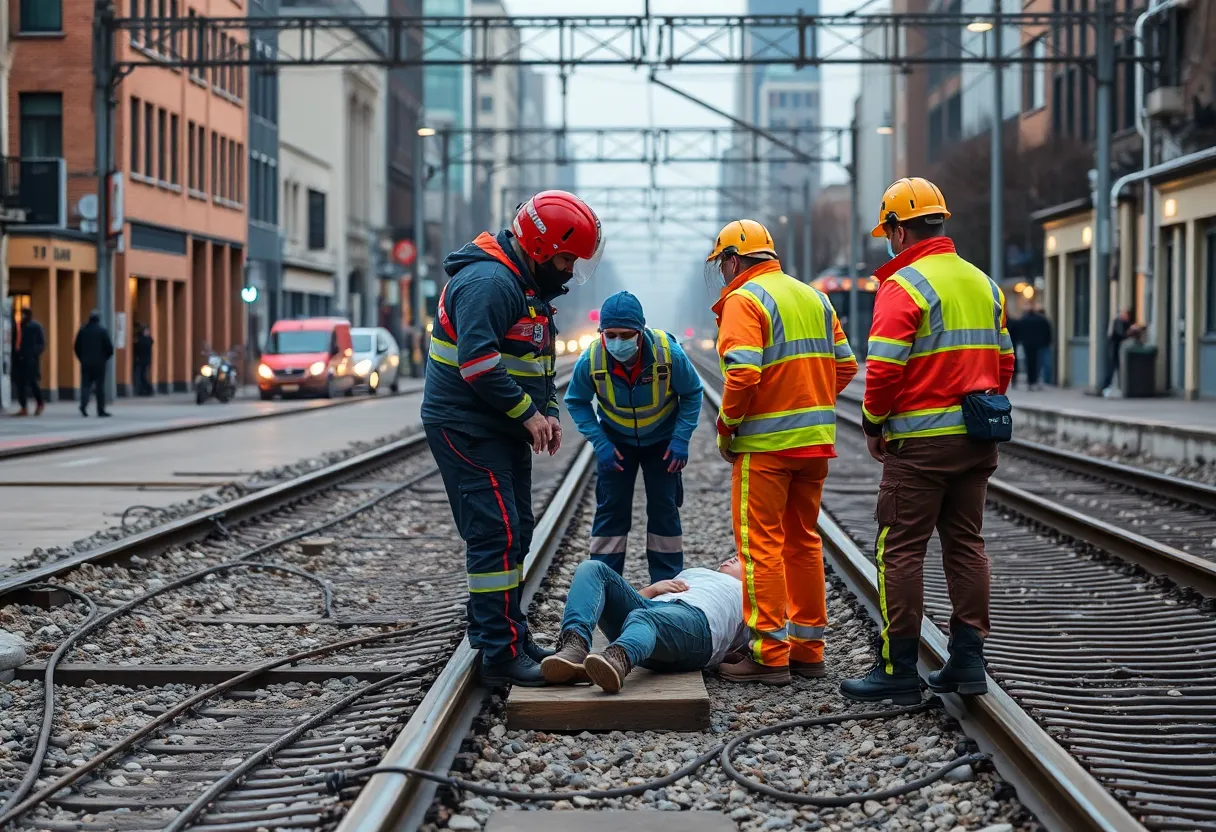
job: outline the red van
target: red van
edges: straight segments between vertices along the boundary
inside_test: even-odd
[[[256,374],[260,395],[263,400],[269,400],[277,394],[284,395],[316,394],[331,398],[339,394],[351,395],[356,384],[350,322],[340,318],[311,318],[296,320],[280,320],[273,325]]]

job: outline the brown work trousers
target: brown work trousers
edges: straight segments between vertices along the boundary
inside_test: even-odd
[[[923,567],[927,546],[935,528],[940,537],[945,575],[953,610],[951,627],[961,624],[973,627],[986,637],[989,631],[989,563],[982,534],[982,526],[988,480],[997,467],[998,453],[996,443],[977,442],[958,435],[897,440],[888,443],[876,511],[879,526],[875,556],[878,569],[884,643],[890,638],[918,638],[923,614]]]

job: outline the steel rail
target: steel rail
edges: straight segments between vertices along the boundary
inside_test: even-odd
[[[1154,575],[1164,576],[1181,587],[1189,587],[1207,597],[1216,597],[1216,562],[1210,561],[1034,494],[994,476],[988,482],[988,501],[998,505],[1078,540],[1095,546]],[[1207,508],[1207,501],[1216,499],[1216,488],[1149,472],[1022,440],[1013,440],[1009,445],[1018,454],[1028,446],[1037,459],[1154,494],[1158,482],[1170,489],[1164,496]],[[836,414],[861,427],[861,414],[838,410]]]
[[[462,716],[469,713],[471,703],[487,692],[476,683],[478,651],[472,648],[466,635],[379,765],[426,769],[436,766],[446,750],[459,743],[467,725]],[[417,778],[394,772],[374,775],[366,784],[338,827],[337,832],[363,832],[397,830],[412,819],[418,820],[429,804],[434,789]],[[541,583],[578,507],[579,499],[590,477],[594,453],[588,443],[582,449],[536,527],[532,547],[524,562],[524,584],[522,604],[525,608]]]
[[[139,555],[158,554],[174,546],[202,539],[220,528],[230,527],[263,515],[393,462],[397,459],[426,449],[426,437],[418,424],[418,432],[346,459],[211,508],[179,518],[93,549],[25,571],[0,578],[0,604],[28,587],[66,573],[84,564],[102,562]],[[559,390],[569,383],[570,376],[566,375],[554,382]]]
[[[210,419],[202,418],[183,423],[167,423],[145,428],[86,435],[0,448],[0,460],[34,456],[65,450],[109,444],[114,444],[143,438],[215,428],[255,421],[280,418],[303,414],[323,412],[336,407],[386,400],[394,396],[360,397],[336,399],[324,405],[308,406],[238,415],[234,417]],[[420,393],[422,387],[415,387],[394,395],[404,396]]]
[[[1143,832],[1144,827],[1090,774],[989,677],[989,694],[977,697],[941,696],[948,712],[958,720],[962,730],[992,756],[997,771],[1016,788],[1020,800],[1049,828],[1069,832]],[[821,512],[817,527],[823,539],[825,558],[877,623],[881,621],[877,568],[825,511]],[[920,637],[921,673],[941,668],[948,657],[947,639],[932,623],[923,621]],[[706,384],[703,392],[712,405],[720,407],[721,396],[712,385]]]
[[[1065,468],[1084,475],[1115,481],[1130,488],[1185,503],[1191,504],[1216,513],[1216,486],[1144,469],[1024,439],[1015,438],[1002,446],[1002,450],[1011,449],[1021,456]],[[862,399],[854,394],[842,393],[839,398],[861,406]]]

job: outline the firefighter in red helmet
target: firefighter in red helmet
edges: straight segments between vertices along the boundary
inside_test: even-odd
[[[554,330],[552,300],[567,291],[568,283],[584,283],[598,265],[604,244],[597,215],[575,195],[557,190],[538,193],[520,207],[511,227],[494,235],[484,233],[445,259],[444,269],[451,278],[441,294],[428,357],[422,416],[429,445],[441,472],[459,533],[466,543],[466,566],[469,594],[467,613],[469,643],[482,650],[481,675],[485,684],[544,685],[539,662],[550,653],[532,642],[521,605],[521,570],[533,533],[531,454],[556,453],[562,440],[554,372]]]

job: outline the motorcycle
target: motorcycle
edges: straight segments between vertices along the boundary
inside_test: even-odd
[[[202,405],[213,396],[222,403],[226,403],[234,397],[239,386],[238,375],[233,362],[235,358],[231,351],[227,356],[208,350],[203,350],[208,359],[201,367],[194,383],[196,403]]]

